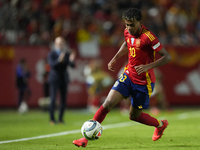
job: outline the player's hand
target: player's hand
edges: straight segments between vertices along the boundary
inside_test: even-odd
[[[72,62],[75,60],[76,52],[74,51],[72,51],[70,55],[69,60]]]
[[[115,71],[115,68],[113,66],[116,62],[117,61],[112,59],[108,64],[108,69],[111,71]]]
[[[65,61],[64,60],[65,54],[66,53],[62,52],[61,53],[59,56],[58,60],[61,62]]]
[[[136,66],[134,67],[138,75],[140,75],[142,73],[146,72],[148,69],[146,65],[138,65],[140,66]]]

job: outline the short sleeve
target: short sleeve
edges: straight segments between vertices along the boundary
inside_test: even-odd
[[[150,38],[148,38],[149,40],[148,39],[148,44],[153,50],[157,52],[161,50],[163,47],[163,46],[158,39],[153,33],[149,31],[150,32],[146,35]]]

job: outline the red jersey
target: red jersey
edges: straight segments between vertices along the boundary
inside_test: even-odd
[[[155,52],[157,52],[161,50],[163,46],[162,45],[159,41],[157,37],[143,25],[142,24],[140,34],[136,36],[129,34],[129,33],[127,29],[124,30],[125,41],[126,41],[129,52],[128,57],[128,63],[125,68],[125,72],[129,77],[133,83],[142,85],[146,85],[152,83],[150,82],[155,83],[155,75],[153,69],[153,68],[139,75],[137,73],[134,67],[135,66],[148,64],[154,61],[155,61]]]

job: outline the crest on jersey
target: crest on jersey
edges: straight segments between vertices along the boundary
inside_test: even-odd
[[[140,39],[136,39],[136,49],[139,50],[140,48],[140,42],[141,40]]]
[[[131,39],[131,44],[133,45],[134,44],[134,40],[136,39],[132,38]]]

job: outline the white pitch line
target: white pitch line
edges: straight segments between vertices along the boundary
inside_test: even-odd
[[[70,130],[72,131],[68,131],[51,134],[38,136],[35,137],[25,138],[13,140],[4,141],[0,141],[0,144],[10,143],[24,141],[32,140],[37,139],[47,138],[52,137],[65,135],[72,134],[80,133],[82,131],[78,130]],[[138,124],[137,123],[131,122],[125,122],[121,123],[111,124],[103,126],[103,128],[104,130],[112,128],[117,128],[129,126],[134,125]]]
[[[37,139],[47,138],[52,137],[65,135],[72,134],[80,133],[80,130],[70,130],[72,131],[68,131],[51,134],[38,136],[35,137],[25,138],[13,140],[4,141],[0,141],[0,144],[10,143],[24,141],[32,140]],[[104,130],[113,128],[117,128],[130,126],[140,124],[136,122],[123,122],[121,123],[112,124],[104,125],[103,128]],[[181,113],[183,114],[179,114],[177,119],[180,120],[189,118],[190,114],[189,116],[189,113]],[[191,112],[197,115],[192,117],[199,117],[199,111],[194,111],[196,112]]]
[[[81,131],[79,130],[71,130],[73,131],[68,131],[57,133],[45,135],[37,136],[35,137],[25,138],[13,140],[3,141],[0,142],[0,144],[9,143],[16,142],[25,141],[37,139],[47,138],[51,137],[60,136],[64,135],[71,134],[79,133]]]

